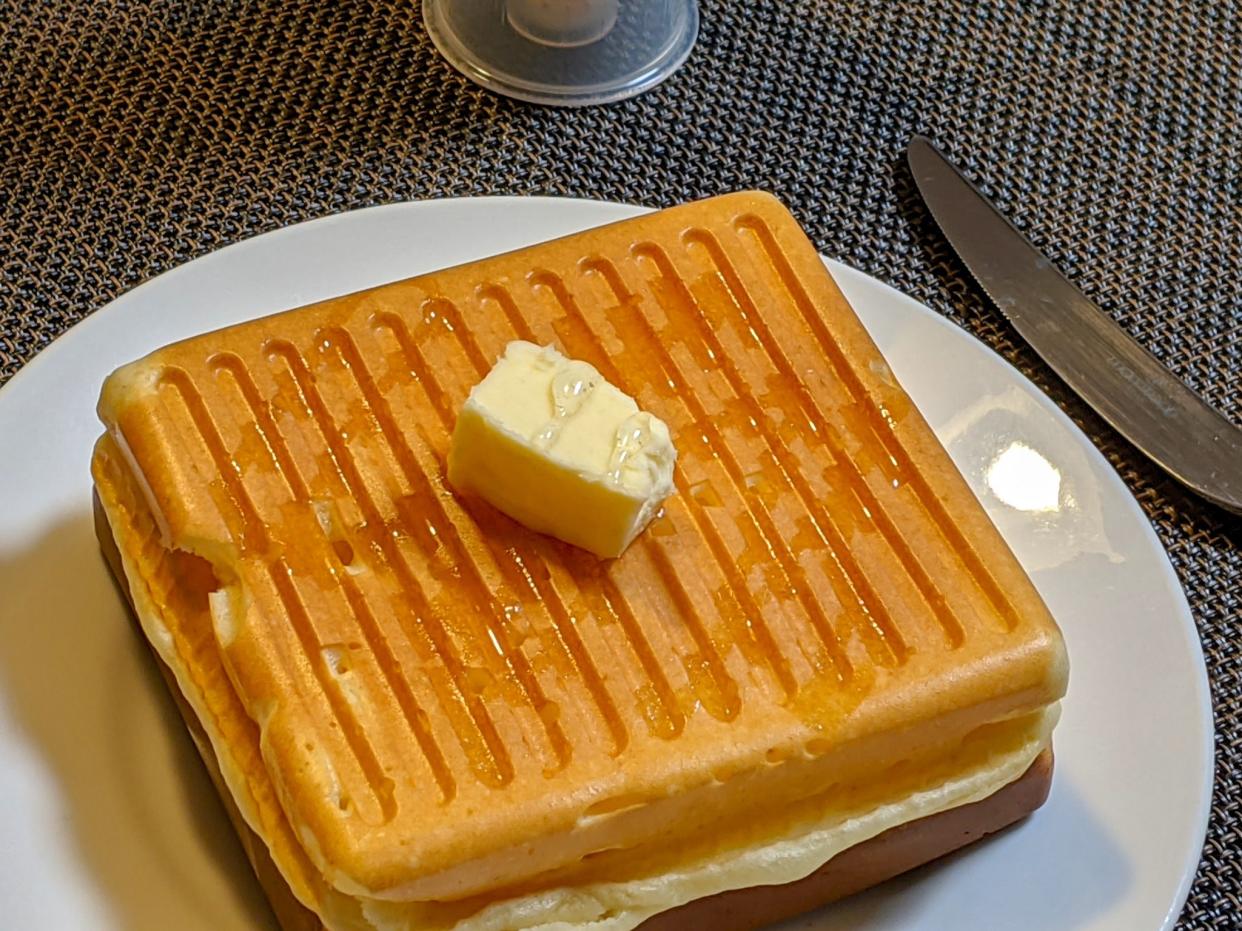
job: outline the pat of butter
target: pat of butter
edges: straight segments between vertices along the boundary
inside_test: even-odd
[[[605,557],[618,557],[645,526],[673,488],[672,475],[676,454],[666,425],[609,382],[590,364],[567,358],[553,348],[515,340],[483,381],[476,385],[459,413],[448,459],[448,482],[459,491],[475,493],[522,524]]]

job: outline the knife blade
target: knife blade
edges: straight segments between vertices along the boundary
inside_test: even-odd
[[[1242,514],[1242,431],[1190,389],[1067,279],[1046,256],[1039,252],[928,139],[916,135],[908,145],[907,160],[922,198],[953,249],[995,305],[1059,377],[1111,425],[1164,470],[1201,496],[1231,511]]]

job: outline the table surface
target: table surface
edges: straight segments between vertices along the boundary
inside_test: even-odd
[[[701,3],[701,39],[684,70],[644,97],[600,108],[556,111],[498,98],[471,85],[440,60],[424,34],[416,0],[27,3],[0,0],[0,385],[67,327],[144,280],[219,247],[284,225],[344,210],[394,201],[475,194],[559,194],[661,206],[741,188],[770,189],[789,204],[822,251],[894,285],[956,322],[1002,354],[1062,405],[1108,457],[1152,521],[1186,589],[1204,644],[1215,706],[1217,782],[1203,861],[1179,928],[1236,929],[1242,913],[1242,596],[1242,520],[1205,504],[1168,479],[1071,395],[988,304],[943,242],[915,192],[902,152],[911,133],[934,139],[1066,273],[1172,370],[1237,422],[1242,416],[1242,6],[1231,0],[948,0]]]

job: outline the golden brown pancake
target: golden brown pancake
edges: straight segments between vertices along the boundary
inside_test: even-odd
[[[99,410],[108,432],[95,452],[95,479],[140,621],[211,741],[228,791],[299,901],[338,927],[486,927],[488,921],[600,921],[629,928],[658,911],[750,882],[775,860],[755,853],[804,837],[797,868],[811,873],[834,854],[833,842],[868,838],[834,825],[865,816],[872,834],[989,796],[1024,773],[1045,746],[1067,673],[1061,636],[1034,589],[896,380],[791,216],[768,195],[733,194],[266,318],[170,346],[116,372],[105,385]],[[456,409],[512,338],[553,345],[591,365],[668,425],[679,450],[675,491],[662,513],[619,560],[604,561],[531,531],[445,487],[444,464]]]

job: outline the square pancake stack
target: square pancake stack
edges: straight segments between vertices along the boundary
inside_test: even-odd
[[[286,929],[460,929],[752,927],[880,880],[1026,815],[1047,793],[1050,737],[1068,671],[1061,636],[1035,590],[872,343],[793,217],[771,196],[746,192],[679,207],[500,256],[312,305],[171,345],[112,374],[98,405],[106,429],[93,458],[101,538]],[[608,561],[534,532],[447,487],[444,470],[457,410],[511,340],[522,339],[585,361],[667,424],[678,450],[674,493],[622,557]]]

